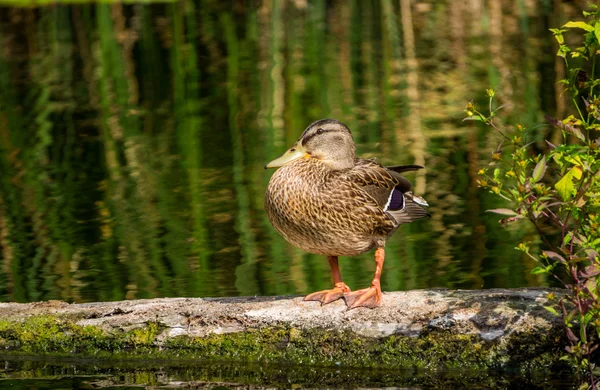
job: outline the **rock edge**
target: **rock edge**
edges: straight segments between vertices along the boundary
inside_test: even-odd
[[[177,298],[169,298],[76,304],[54,301],[23,304],[13,303],[0,303],[0,345],[6,353],[66,353],[97,354],[96,348],[112,354],[131,355],[150,353],[154,356],[176,352],[180,357],[185,350],[194,358],[229,358],[254,361],[268,361],[318,362],[322,364],[362,364],[366,361],[392,365],[413,365],[425,360],[428,364],[445,365],[475,365],[479,367],[529,367],[533,364],[547,366],[557,362],[562,353],[562,320],[546,310],[548,293],[563,294],[562,290],[543,288],[464,290],[434,289],[384,293],[382,306],[374,310],[362,308],[347,310],[342,300],[323,306],[316,302],[304,302],[301,297]],[[45,328],[56,332],[48,335],[43,334]]]

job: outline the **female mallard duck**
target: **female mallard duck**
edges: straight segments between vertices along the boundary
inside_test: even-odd
[[[415,165],[407,166],[385,167],[373,161],[355,157],[355,146],[349,128],[337,120],[325,119],[313,123],[304,131],[297,142],[280,157],[267,164],[265,168],[279,168],[272,176],[266,191],[265,206],[269,219],[278,232],[289,242],[305,251],[328,256],[334,282],[334,289],[311,293],[304,300],[315,300],[325,304],[343,297],[349,308],[378,306],[381,300],[380,278],[384,259],[384,248],[386,241],[400,225],[420,219],[429,214],[422,206],[427,206],[425,200],[410,193],[411,183],[398,173],[423,168]],[[365,252],[375,247],[376,272],[370,287],[353,292],[342,280],[338,265],[338,256],[354,256]]]

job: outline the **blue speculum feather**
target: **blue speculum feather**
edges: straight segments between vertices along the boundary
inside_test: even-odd
[[[394,188],[391,193],[387,210],[401,210],[404,206],[404,193],[396,188]]]

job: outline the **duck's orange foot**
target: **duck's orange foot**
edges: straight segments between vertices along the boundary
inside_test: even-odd
[[[320,301],[322,305],[327,304],[344,297],[346,293],[350,293],[351,291],[349,287],[345,283],[341,282],[336,284],[334,288],[330,290],[325,290],[309,294],[304,299],[304,301]]]
[[[360,307],[375,308],[379,306],[382,298],[382,294],[381,290],[379,286],[371,286],[371,287],[344,294],[345,301],[348,307],[348,310]]]

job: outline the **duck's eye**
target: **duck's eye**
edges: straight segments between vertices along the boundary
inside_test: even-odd
[[[290,151],[290,152],[294,152],[296,149],[295,148],[291,148]]]
[[[316,134],[322,134],[326,131],[322,128],[318,128],[320,129],[317,129]]]

